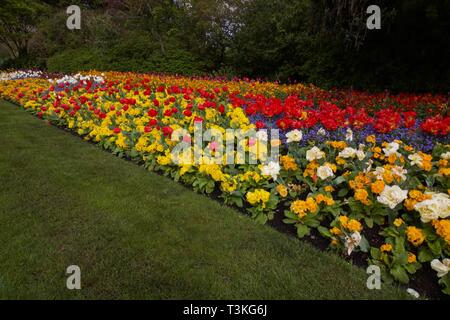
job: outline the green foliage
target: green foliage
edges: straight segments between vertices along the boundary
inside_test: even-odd
[[[89,1],[49,0],[43,1],[5,0],[0,3],[0,42],[7,47],[15,59],[5,64],[10,67],[42,66],[47,64],[51,70],[74,70],[76,61],[81,63],[77,69],[98,68],[111,70],[167,72],[189,75],[205,73],[229,77],[244,76],[287,82],[296,81],[311,83],[327,88],[335,86],[369,90],[414,91],[435,91],[448,92],[450,88],[450,19],[450,1],[430,0],[381,0],[382,30],[368,31],[365,25],[369,0],[333,2],[322,0],[204,0],[178,1],[163,0]],[[65,27],[67,16],[65,10],[70,3],[82,6],[81,30],[69,30]],[[76,54],[73,61],[62,61]]]
[[[146,70],[147,71],[154,71],[158,72],[179,74],[188,75],[197,75],[204,74],[205,70],[200,61],[195,58],[192,54],[184,50],[180,49],[176,49],[174,50],[169,50],[166,54],[162,54],[158,52],[152,56],[150,61],[151,63],[150,68]],[[155,68],[151,68],[152,66]]]
[[[19,56],[21,57],[13,58],[8,58],[3,61],[2,62],[0,58],[0,69],[6,70],[9,69],[44,69],[46,64],[42,62],[29,56]]]
[[[187,75],[199,75],[205,73],[203,66],[189,52],[180,49],[168,50],[165,55],[157,51],[150,52],[137,50],[130,55],[126,54],[130,51],[121,44],[111,48],[110,50],[90,49],[91,48],[70,49],[54,55],[47,60],[47,69],[51,72],[73,72],[91,70],[105,70],[122,71],[145,72],[154,72],[169,73]]]
[[[242,26],[234,39],[232,49],[233,64],[242,74],[254,77],[264,77],[286,81],[292,79],[314,83],[323,86],[353,87],[374,90],[390,89],[396,91],[404,90],[415,91],[449,91],[450,79],[450,51],[449,23],[450,2],[435,0],[431,1],[417,0],[382,1],[378,3],[382,11],[382,30],[366,31],[365,26],[367,1],[361,1],[356,4],[352,1],[343,1],[338,4],[328,1],[255,0],[249,3],[241,12],[239,19]]]
[[[47,62],[47,67],[48,71],[53,72],[73,72],[90,70],[97,69],[102,69],[102,65],[101,56],[98,51],[92,49],[84,48],[78,49],[71,49],[64,51],[49,58]]]
[[[49,9],[45,4],[40,1],[34,0],[3,0],[0,4],[0,42],[9,49],[14,58],[24,59],[28,54],[28,43],[39,20],[43,18]]]

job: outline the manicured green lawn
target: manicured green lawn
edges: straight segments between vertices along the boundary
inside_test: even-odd
[[[51,126],[9,103],[0,103],[0,298],[63,299],[79,298],[86,299],[132,298],[155,299],[339,299],[405,298],[405,291],[386,286],[380,291],[371,291],[365,288],[366,276],[364,270],[354,267],[335,255],[321,252],[308,245],[265,226],[256,224],[246,217],[174,182],[114,156],[66,132]],[[72,264],[80,266],[82,274],[82,290],[72,291],[66,289],[66,268]]]

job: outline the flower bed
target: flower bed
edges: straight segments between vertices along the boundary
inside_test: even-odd
[[[295,85],[290,86],[239,80],[233,81],[124,73],[86,74],[47,80],[35,72],[32,79],[16,72],[14,77],[4,73],[0,85],[0,97],[15,102],[39,117],[66,128],[116,154],[141,162],[150,170],[155,170],[193,187],[196,191],[208,194],[217,193],[225,203],[245,209],[258,222],[265,223],[281,211],[284,223],[294,226],[300,239],[314,231],[329,239],[330,247],[348,256],[360,251],[368,253],[368,263],[381,267],[383,281],[396,280],[407,285],[410,277],[426,264],[436,271],[436,278],[446,294],[450,294],[450,189],[449,174],[450,146],[448,142],[450,118],[447,114],[448,96],[370,95],[362,92],[326,91],[311,86]],[[280,156],[275,160],[255,163],[229,164],[214,162],[214,156],[218,153],[220,141],[214,139],[201,143],[201,163],[176,163],[171,153],[180,143],[172,137],[177,130],[184,129],[183,142],[189,146],[196,126],[216,130],[226,135],[226,129],[247,131],[276,128],[281,130],[280,139],[269,137],[265,131],[259,131],[254,139],[245,139],[242,146],[250,155],[261,150],[261,145],[268,144],[269,149],[280,148]],[[372,230],[377,230],[381,244],[366,235]]]

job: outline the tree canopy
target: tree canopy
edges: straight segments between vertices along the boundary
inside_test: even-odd
[[[18,0],[3,0],[0,4],[0,40],[2,44],[9,48],[11,54],[16,58],[22,55],[26,55],[28,50],[28,43],[36,29],[39,22],[48,11],[48,6],[41,1],[31,0],[32,1]]]
[[[169,72],[188,74],[223,74],[229,76],[259,77],[273,80],[311,82],[325,87],[336,86],[381,90],[436,91],[449,92],[450,85],[450,0],[378,0],[382,16],[382,30],[368,30],[366,26],[368,0],[158,0],[58,0],[3,0],[0,5],[0,42],[9,49],[12,59],[6,62],[4,67],[36,66],[52,70],[69,71],[76,69],[91,69]],[[78,4],[82,10],[82,30],[68,30],[65,26],[67,5]]]

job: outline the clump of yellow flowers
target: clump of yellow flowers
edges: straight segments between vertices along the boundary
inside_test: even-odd
[[[318,206],[314,198],[313,198],[308,197],[305,201],[303,200],[297,200],[292,203],[290,207],[291,211],[298,215],[301,219],[309,213],[313,214],[317,212],[318,208]]]
[[[262,189],[256,189],[256,190],[252,192],[248,192],[246,196],[247,201],[252,205],[256,205],[260,204],[264,209],[266,205],[266,204],[269,200],[270,196],[270,193]]]
[[[413,226],[409,226],[406,230],[406,233],[408,241],[414,245],[416,247],[421,245],[425,240],[425,236],[422,231],[422,230],[418,228]]]

